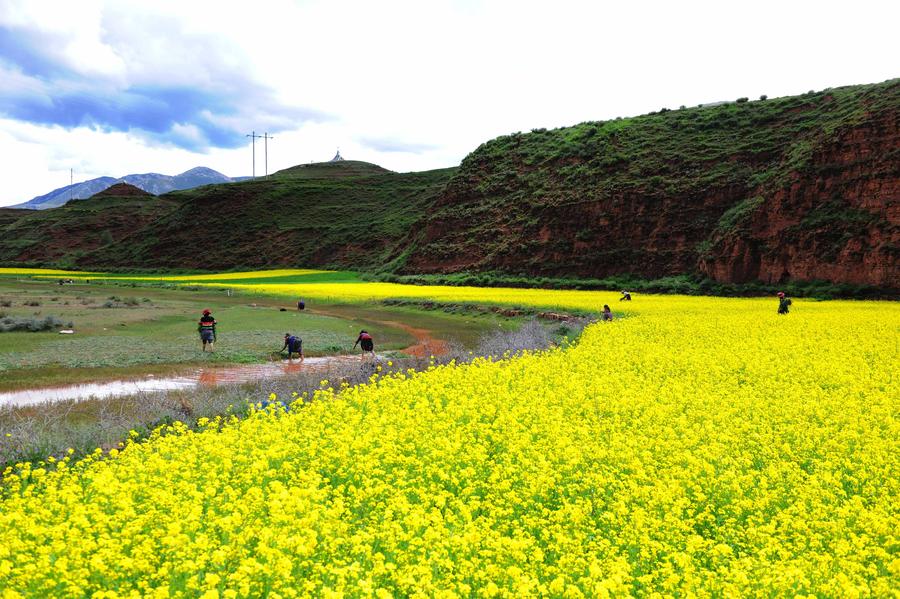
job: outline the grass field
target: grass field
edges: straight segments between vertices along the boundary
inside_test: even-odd
[[[42,273],[51,278],[35,279],[25,278],[29,271],[0,272],[0,302],[12,304],[0,309],[10,316],[40,318],[49,314],[74,323],[76,335],[60,335],[57,331],[0,333],[0,390],[171,372],[203,365],[247,363],[271,360],[281,346],[285,331],[302,336],[306,355],[330,355],[350,352],[358,331],[364,328],[376,335],[379,351],[401,350],[417,342],[413,329],[427,331],[432,337],[472,344],[486,331],[515,325],[515,321],[490,315],[456,315],[372,304],[351,306],[312,300],[303,312],[296,311],[296,299],[266,295],[230,295],[220,286],[243,276],[252,281],[330,281],[338,279],[351,286],[354,274],[313,271],[213,275],[158,279],[145,286],[135,286],[127,279],[106,286],[94,277],[89,285],[81,278],[77,284],[58,286],[56,275],[78,275],[71,272]],[[201,353],[195,324],[203,307],[212,309],[219,323],[216,353]]]

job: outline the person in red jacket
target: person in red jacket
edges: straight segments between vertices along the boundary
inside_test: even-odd
[[[370,334],[365,330],[361,330],[357,339],[353,347],[355,349],[358,343],[362,349],[361,360],[364,360],[369,353],[374,361],[375,357],[374,348],[374,341]]]
[[[198,325],[198,330],[202,343],[202,350],[207,352],[207,346],[209,347],[209,351],[214,351],[214,344],[216,340],[216,321],[209,309],[204,309]]]

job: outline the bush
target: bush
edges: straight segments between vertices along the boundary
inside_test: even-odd
[[[12,306],[12,302],[9,300],[7,300],[3,299],[5,300],[0,300],[0,307],[10,307]]]
[[[742,97],[737,99],[737,103],[745,103],[749,101],[748,97]]]
[[[72,328],[73,324],[72,322],[65,323],[60,319],[54,316],[47,316],[42,319],[32,318],[21,318],[5,316],[0,319],[0,332],[26,331],[31,332],[51,331],[62,328]]]
[[[767,99],[768,96],[765,94],[763,94],[759,96],[759,100],[763,101]]]
[[[41,305],[41,302],[34,300],[29,300],[24,303],[25,307],[26,306],[36,307]]]
[[[476,351],[476,355],[500,357],[528,350],[539,350],[549,348],[555,341],[553,333],[539,323],[535,318],[524,324],[519,330],[510,332],[501,331],[483,336],[480,340]],[[563,335],[569,334],[567,330]]]

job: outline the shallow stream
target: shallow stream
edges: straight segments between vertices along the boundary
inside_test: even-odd
[[[190,388],[198,386],[212,386],[224,384],[237,384],[307,372],[326,371],[331,365],[360,362],[358,356],[342,355],[306,358],[302,363],[298,360],[213,368],[199,368],[195,371],[172,377],[157,377],[152,375],[132,380],[119,380],[52,387],[37,388],[10,392],[0,392],[0,406],[20,406],[65,400],[80,400],[92,397],[105,398]]]

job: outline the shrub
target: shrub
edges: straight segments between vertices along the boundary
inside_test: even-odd
[[[42,319],[34,318],[21,318],[5,316],[0,319],[0,332],[26,331],[31,332],[49,331],[65,327],[70,329],[73,325],[72,321],[65,323],[60,319],[54,316],[47,316]]]
[[[36,307],[40,306],[42,302],[35,300],[29,300],[24,303],[25,306]]]
[[[767,99],[768,96],[765,94],[763,94],[759,96],[759,100],[763,101]]]
[[[737,103],[745,103],[749,101],[748,97],[742,97],[737,99]]]
[[[12,302],[9,300],[7,300],[3,299],[5,300],[0,300],[0,307],[10,307],[12,306]]]

